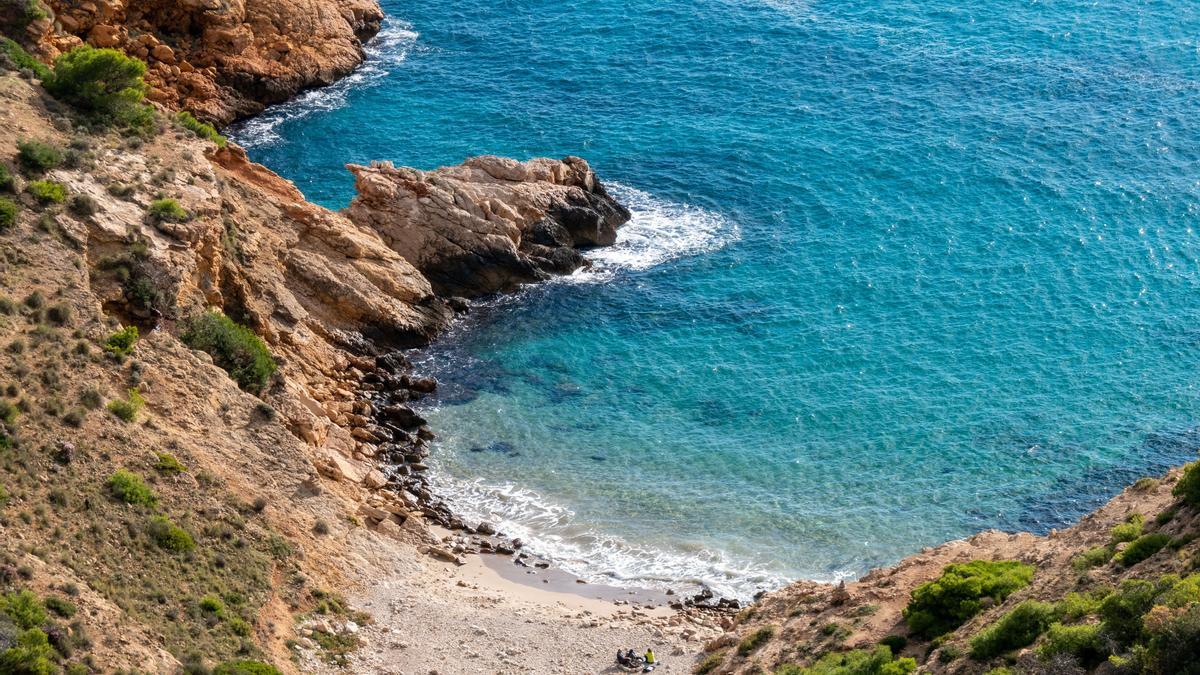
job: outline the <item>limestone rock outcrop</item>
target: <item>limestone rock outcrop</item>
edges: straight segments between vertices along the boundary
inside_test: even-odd
[[[147,62],[151,99],[174,108],[184,108],[221,125],[259,112],[267,105],[284,101],[303,89],[330,84],[354,69],[364,59],[363,44],[380,30],[384,16],[376,0],[93,0],[43,0],[54,16],[29,24],[30,39],[47,59],[82,43],[120,49]]]
[[[617,228],[629,220],[630,212],[610,197],[586,161],[575,156],[559,160],[540,158],[523,162],[492,156],[475,157],[457,166],[428,171],[395,167],[389,163],[347,166],[355,176],[358,193],[346,213],[354,223],[377,232],[387,244],[421,272],[440,295],[469,297],[510,290],[521,284],[545,279],[554,274],[567,274],[588,264],[578,249],[614,244]]]

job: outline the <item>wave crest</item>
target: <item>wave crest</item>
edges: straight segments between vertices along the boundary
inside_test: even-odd
[[[712,589],[719,596],[748,601],[759,591],[777,589],[788,583],[788,579],[751,563],[733,560],[723,552],[709,549],[670,551],[665,548],[632,544],[619,537],[595,531],[577,523],[570,508],[550,502],[534,491],[511,484],[489,484],[481,479],[465,480],[456,479],[443,470],[435,458],[430,477],[434,491],[448,503],[454,512],[469,521],[487,521],[509,536],[523,539],[529,552],[549,560],[562,569],[591,583],[679,591],[681,584]]]
[[[713,252],[740,238],[740,229],[736,223],[722,215],[696,206],[664,200],[639,189],[611,182],[607,187],[610,193],[631,211],[632,219],[619,230],[616,243],[609,247],[590,250],[585,255],[594,265],[562,279],[580,282],[608,281],[618,271],[639,271],[651,268],[672,260]]]

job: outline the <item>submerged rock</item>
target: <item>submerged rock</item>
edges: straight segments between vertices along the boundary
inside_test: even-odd
[[[629,220],[630,212],[610,197],[586,161],[575,156],[559,160],[541,158],[523,162],[492,156],[471,158],[461,165],[427,172],[376,162],[369,167],[350,165],[358,193],[346,213],[355,223],[378,232],[388,245],[427,276],[438,295],[473,297],[512,289],[521,284],[543,280],[554,274],[567,274],[588,264],[577,249],[614,244],[618,227]]]

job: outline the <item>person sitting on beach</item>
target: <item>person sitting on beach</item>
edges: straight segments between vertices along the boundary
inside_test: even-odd
[[[638,665],[638,658],[632,649],[628,649],[626,653],[626,660],[627,664],[631,666]]]
[[[652,648],[648,648],[645,655],[645,664],[655,664],[655,659],[654,654]]]

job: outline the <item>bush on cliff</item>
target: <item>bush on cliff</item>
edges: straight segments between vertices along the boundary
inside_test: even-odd
[[[107,407],[110,413],[127,423],[133,422],[144,405],[144,400],[137,389],[130,388],[129,391],[129,398],[126,400],[117,399],[110,402]]]
[[[1140,579],[1126,579],[1120,585],[1117,590],[1110,594],[1100,605],[1098,613],[1102,620],[1105,633],[1121,644],[1130,644],[1141,638],[1143,630],[1143,616],[1154,605],[1156,597],[1163,589],[1151,581]]]
[[[17,160],[22,169],[28,174],[40,174],[53,169],[60,165],[63,160],[63,153],[57,148],[49,144],[35,140],[22,140],[17,143],[18,151]]]
[[[195,541],[188,532],[179,527],[168,518],[160,515],[151,517],[147,525],[147,532],[155,543],[162,548],[174,552],[188,552],[195,548]]]
[[[0,233],[6,232],[16,224],[19,211],[18,205],[10,199],[4,198],[0,198]]]
[[[917,665],[913,658],[894,658],[888,646],[880,645],[872,650],[860,649],[842,653],[829,653],[810,666],[806,667],[790,664],[785,665],[776,670],[775,675],[905,675],[915,672]]]
[[[212,675],[282,675],[280,671],[271,665],[259,661],[243,660],[227,662],[219,665],[212,670]]]
[[[1032,579],[1034,568],[1016,561],[989,561],[977,560],[963,564],[947,565],[938,579],[920,585],[912,593],[911,600],[903,613],[909,627],[915,634],[931,639],[956,629],[982,610],[982,598],[989,597],[1000,603],[1012,593],[1027,585]]]
[[[1050,625],[1057,617],[1056,608],[1054,604],[1030,600],[1025,600],[972,638],[970,642],[972,659],[986,660],[1006,652],[1032,644]]]
[[[157,223],[166,222],[180,223],[189,220],[190,216],[180,205],[176,199],[165,198],[153,201],[147,209],[147,213],[151,220]]]
[[[8,594],[0,597],[0,613],[8,617],[19,629],[26,630],[40,626],[46,621],[47,617],[43,606],[37,596],[27,589],[17,592]]]
[[[139,337],[139,333],[136,326],[128,326],[110,335],[106,340],[103,347],[105,351],[119,357],[125,357],[131,353]]]
[[[52,675],[59,671],[52,660],[54,652],[45,633],[37,628],[31,628],[17,635],[14,645],[0,653],[0,673],[11,673],[17,675]]]
[[[212,125],[199,121],[189,111],[181,111],[177,114],[176,119],[180,125],[192,132],[199,137],[211,141],[221,148],[225,147],[227,143],[227,139],[219,133]]]
[[[211,355],[215,364],[227,371],[243,390],[256,393],[262,390],[276,369],[276,365],[266,344],[250,329],[235,322],[225,315],[214,311],[210,311],[190,319],[181,338],[191,348],[203,351]]]
[[[67,194],[65,185],[54,181],[44,180],[38,180],[29,182],[26,189],[38,202],[44,205],[53,204],[60,204],[66,200]]]
[[[1169,535],[1158,533],[1152,533],[1140,537],[1133,541],[1121,552],[1116,557],[1117,562],[1123,566],[1128,567],[1136,564],[1152,556],[1170,543],[1171,539]]]
[[[1102,662],[1108,656],[1101,633],[1100,624],[1066,625],[1055,623],[1049,627],[1044,643],[1036,651],[1043,660],[1050,660],[1061,655],[1070,655],[1090,669]]]
[[[102,49],[85,45],[76,48],[56,59],[53,75],[43,83],[51,95],[74,106],[100,124],[121,124],[141,129],[153,122],[152,110],[142,103],[147,88],[143,79],[146,69],[145,63],[113,49]]]
[[[139,475],[122,469],[113,473],[108,482],[109,489],[115,498],[128,504],[152,507],[157,504],[157,498]]]
[[[7,56],[14,66],[19,69],[32,71],[39,80],[46,81],[52,74],[50,68],[32,56],[16,42],[6,37],[0,37],[0,52]]]
[[[1185,466],[1182,477],[1172,490],[1174,496],[1181,497],[1185,503],[1195,507],[1200,507],[1200,461],[1196,461]]]

